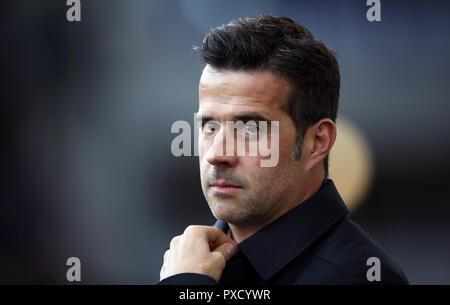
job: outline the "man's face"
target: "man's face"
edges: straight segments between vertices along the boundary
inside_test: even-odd
[[[199,139],[200,162],[202,189],[214,216],[222,221],[238,225],[252,225],[270,222],[285,212],[285,205],[302,175],[303,169],[302,161],[293,161],[293,156],[295,145],[295,127],[291,118],[282,108],[286,102],[290,86],[288,81],[270,72],[252,72],[218,71],[206,65],[201,77],[199,87],[199,110],[197,115],[202,118]],[[227,139],[226,126],[226,121],[254,120],[257,124],[259,120],[268,120],[268,147],[273,141],[270,136],[270,121],[279,121],[279,155],[278,164],[273,167],[261,167],[261,159],[268,158],[261,156],[259,149],[256,156],[245,155],[241,156],[235,153],[231,156],[226,154],[226,142],[231,140]],[[256,131],[250,127],[244,131],[245,136]],[[247,149],[250,140],[246,137]]]

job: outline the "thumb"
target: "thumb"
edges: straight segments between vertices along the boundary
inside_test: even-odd
[[[222,254],[225,258],[227,262],[232,256],[238,252],[238,247],[235,245],[231,243],[224,243],[213,250],[212,252],[218,252]]]

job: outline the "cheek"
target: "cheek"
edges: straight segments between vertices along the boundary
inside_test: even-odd
[[[266,201],[280,193],[283,188],[285,184],[286,180],[285,174],[282,172],[280,167],[264,168],[258,167],[257,169],[249,173],[247,179],[249,180],[251,187],[250,191],[252,195],[250,196],[257,198],[262,202]]]
[[[202,164],[203,160],[206,159],[207,156],[209,151],[212,147],[213,142],[214,138],[210,137],[199,136],[198,143],[198,155],[200,160],[200,164]]]
[[[280,159],[287,160],[291,160],[295,150],[296,142],[296,132],[294,127],[293,126],[289,126],[284,128],[280,134],[279,148],[280,154]]]
[[[203,157],[206,145],[205,140],[201,133],[200,133],[198,137],[198,141],[197,145],[199,157],[201,158]]]
[[[207,172],[209,163],[204,156],[199,156],[199,160],[200,172],[202,174]]]
[[[280,144],[279,150],[280,154],[279,153],[280,159],[280,166],[283,166],[281,165],[291,161],[295,150],[295,144],[289,141],[282,141]]]

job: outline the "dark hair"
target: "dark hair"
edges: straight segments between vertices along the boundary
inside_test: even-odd
[[[279,17],[268,15],[261,15],[256,17],[233,20],[229,24],[214,28],[205,37],[201,47],[196,48],[204,64],[217,69],[252,71],[269,71],[287,79],[291,85],[290,93],[284,109],[290,115],[296,126],[297,148],[293,158],[300,159],[302,140],[307,128],[323,118],[329,118],[335,122],[337,114],[340,85],[340,77],[338,64],[333,52],[321,42],[315,39],[309,30],[287,17]],[[324,163],[326,176],[328,176],[328,155]]]

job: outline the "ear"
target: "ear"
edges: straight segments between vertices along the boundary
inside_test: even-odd
[[[309,170],[313,168],[318,164],[322,162],[329,153],[334,144],[336,137],[336,127],[334,122],[328,118],[324,118],[309,128],[308,127],[307,135],[312,144],[309,148],[307,152],[307,169]]]

